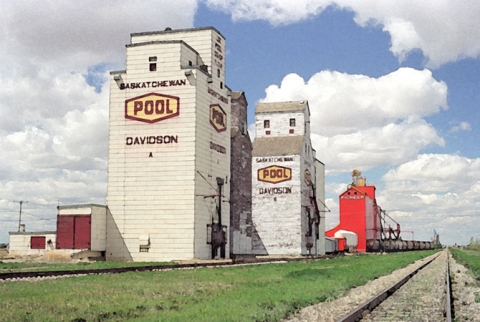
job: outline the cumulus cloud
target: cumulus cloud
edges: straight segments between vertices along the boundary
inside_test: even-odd
[[[341,5],[352,9],[356,14],[355,20],[360,26],[377,25],[383,26],[383,30],[389,32],[392,42],[391,51],[401,60],[405,59],[406,55],[413,50],[420,49],[428,61],[428,66],[434,68],[449,62],[458,60],[466,57],[477,58],[480,53],[480,44],[477,40],[480,36],[478,15],[480,14],[480,3],[473,1],[466,1],[460,4],[453,0],[439,2],[435,1],[417,1],[385,2],[373,0],[359,2],[340,0]]]
[[[480,159],[471,159],[457,155],[437,154],[423,154],[412,160],[401,165],[397,168],[389,171],[383,176],[383,180],[387,182],[389,190],[413,193],[420,191],[427,193],[431,192],[440,193],[445,192],[458,193],[464,191],[468,191],[471,187],[475,187],[480,179],[477,174],[480,173]]]
[[[478,226],[479,216],[477,209],[480,205],[478,194],[480,190],[480,180],[478,176],[480,172],[480,159],[472,159],[455,155],[437,154],[424,154],[387,172],[382,178],[385,184],[385,189],[381,191],[377,200],[382,207],[389,210],[391,215],[402,223],[403,229],[415,229],[419,227],[425,232],[425,228],[435,229],[440,235],[445,243],[452,244],[461,240],[468,242],[469,237],[476,234],[470,228]],[[427,238],[428,234],[422,237]]]
[[[400,68],[399,70],[378,78],[373,78],[363,75],[351,75],[334,71],[322,71],[313,75],[306,83],[300,76],[293,74],[285,76],[280,86],[272,85],[267,88],[265,101],[276,101],[309,99],[312,114],[312,122],[318,127],[316,133],[323,135],[346,134],[356,132],[367,127],[381,126],[414,115],[422,117],[438,113],[439,111],[447,108],[447,87],[444,82],[435,80],[429,70],[420,71],[410,68]]]
[[[125,58],[118,54],[123,52],[124,45],[128,43],[130,33],[154,30],[162,30],[168,26],[173,28],[188,27],[192,25],[197,4],[196,0],[176,1],[149,1],[135,0],[119,3],[110,0],[101,2],[90,0],[79,2],[67,2],[51,0],[43,1],[41,5],[31,0],[21,0],[3,3],[0,9],[1,19],[0,26],[3,31],[0,35],[2,46],[0,53],[5,54],[14,65],[3,65],[0,70],[4,75],[9,69],[11,74],[30,75],[39,71],[48,76],[58,68],[75,71],[83,70],[100,62],[121,62]],[[41,64],[46,62],[50,63],[47,67]]]
[[[241,20],[267,20],[273,25],[291,24],[318,15],[327,7],[333,3],[329,0],[299,0],[301,1],[275,0],[250,1],[244,0],[206,0],[207,5],[211,7],[231,14],[234,21]]]
[[[370,128],[351,134],[328,137],[323,137],[317,134],[312,134],[312,143],[317,151],[317,156],[321,156],[325,163],[329,165],[328,174],[339,172],[351,171],[354,167],[366,170],[379,166],[393,165],[408,161],[416,156],[421,149],[432,144],[444,145],[443,139],[438,136],[434,128],[423,120],[414,118],[410,118],[398,124],[391,123],[382,127]]]
[[[447,87],[445,83],[434,79],[430,71],[426,70],[421,71],[408,68],[402,68],[387,75],[377,78],[373,78],[363,75],[352,75],[331,71],[322,71],[314,75],[307,81],[295,74],[286,75],[280,85],[271,85],[266,90],[265,102],[300,100],[308,100],[311,114],[312,143],[317,152],[317,156],[328,165],[327,173],[346,171],[356,168],[367,170],[377,166],[400,164],[416,157],[421,149],[431,145],[444,146],[444,140],[437,133],[434,127],[422,118],[447,109]]]
[[[455,125],[451,128],[449,132],[452,133],[463,131],[471,131],[471,126],[469,122],[461,122],[456,125]]]
[[[197,5],[196,0],[178,1],[145,1],[135,0],[124,2],[87,0],[81,2],[41,1],[20,0],[2,3],[0,7],[0,41],[2,45],[0,49],[0,132],[0,183],[2,194],[0,202],[0,221],[5,230],[0,231],[0,243],[8,238],[7,231],[15,231],[17,226],[18,204],[12,200],[25,200],[25,212],[30,211],[31,229],[55,229],[55,205],[60,204],[83,203],[87,202],[104,203],[106,191],[108,140],[108,70],[124,69],[125,44],[129,43],[129,34],[135,32],[162,30],[166,28],[191,28]],[[46,220],[35,221],[39,215]]]
[[[389,33],[391,38],[391,52],[402,62],[409,53],[415,50],[421,50],[426,58],[428,67],[435,68],[446,63],[468,57],[475,58],[480,55],[480,21],[478,17],[480,13],[480,3],[476,1],[464,1],[460,3],[454,0],[440,1],[393,1],[371,0],[360,1],[350,0],[314,0],[282,1],[263,0],[259,1],[239,0],[206,0],[207,4],[211,7],[231,14],[233,20],[266,20],[275,26],[294,23],[319,15],[329,6],[340,9],[353,11],[355,15],[354,19],[357,24],[363,27],[380,26],[384,31]]]

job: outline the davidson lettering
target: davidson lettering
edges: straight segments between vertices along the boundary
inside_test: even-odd
[[[211,142],[210,143],[210,149],[211,149],[217,152],[222,154],[226,154],[226,148],[218,144]]]
[[[133,137],[126,137],[126,145],[134,145],[155,144],[167,144],[178,143],[178,135],[167,135],[163,136],[155,136]]]
[[[129,89],[140,89],[149,88],[166,87],[179,86],[186,85],[186,80],[184,79],[182,80],[172,80],[158,81],[154,81],[130,83],[120,83],[120,90]]]
[[[277,187],[273,188],[259,188],[259,194],[267,194],[271,195],[276,194],[288,194],[292,193],[292,188],[290,187]]]

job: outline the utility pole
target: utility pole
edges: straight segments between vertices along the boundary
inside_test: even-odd
[[[28,203],[28,201],[24,201],[22,200],[18,201],[14,200],[13,202],[18,202],[20,206],[19,215],[19,221],[18,232],[22,231],[21,230],[21,223],[22,207],[23,203]]]

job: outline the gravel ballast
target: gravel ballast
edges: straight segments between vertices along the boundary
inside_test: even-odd
[[[297,314],[293,317],[285,321],[293,322],[318,321],[336,321],[361,304],[365,302],[410,273],[427,261],[438,254],[434,254],[424,259],[415,262],[404,268],[396,270],[392,274],[373,280],[362,286],[350,290],[347,295],[330,302],[324,302],[304,308]],[[453,295],[455,299],[454,303],[456,310],[456,321],[480,321],[480,303],[475,303],[475,296],[480,297],[480,285],[473,277],[469,275],[468,270],[450,257],[451,270],[454,274]],[[438,301],[438,294],[431,294],[433,301]],[[430,301],[423,295],[422,301]],[[405,315],[405,321],[409,321]]]

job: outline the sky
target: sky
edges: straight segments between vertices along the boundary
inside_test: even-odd
[[[28,231],[55,231],[57,206],[88,203],[105,204],[107,185],[108,139],[108,80],[110,71],[125,69],[125,45],[130,42],[130,33],[214,26],[227,40],[226,68],[227,86],[234,91],[244,91],[249,105],[248,123],[252,134],[255,108],[258,102],[308,100],[311,114],[311,138],[318,159],[326,165],[326,228],[333,228],[338,222],[338,197],[352,181],[352,169],[360,170],[368,183],[376,186],[378,204],[401,225],[404,239],[430,240],[436,230],[443,244],[468,244],[471,238],[480,238],[480,146],[476,141],[480,131],[480,1],[426,0],[422,1],[342,0],[185,0],[73,1],[45,0],[40,4],[33,0],[3,1],[0,11],[0,243],[8,243],[8,231],[18,231],[20,202],[23,201],[21,220]]]

